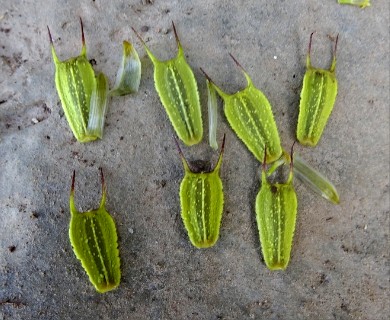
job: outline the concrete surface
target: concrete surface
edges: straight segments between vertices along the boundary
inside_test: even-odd
[[[364,9],[338,5],[336,1],[233,1],[101,1],[12,1],[0,0],[0,229],[0,319],[389,319],[389,1],[372,1],[372,7]],[[139,30],[153,52],[162,59],[175,56],[176,48],[171,25],[174,20],[185,51],[198,81],[204,114],[206,120],[206,90],[200,66],[225,90],[232,92],[245,86],[245,79],[228,55],[229,51],[238,59],[271,102],[284,146],[289,147],[293,140],[309,35],[314,30],[313,64],[327,68],[331,60],[332,37],[340,33],[337,70],[339,92],[334,110],[321,141],[316,149],[297,147],[299,153],[334,182],[341,196],[341,205],[335,206],[314,194],[295,180],[299,203],[297,227],[290,265],[285,272],[269,272],[262,261],[254,213],[254,201],[259,188],[259,164],[228,127],[221,108],[218,138],[227,133],[226,151],[222,171],[226,202],[219,243],[209,250],[197,250],[190,245],[179,215],[178,187],[184,172],[172,139],[173,130],[154,90],[152,65],[130,27]],[[103,140],[82,145],[75,141],[64,117],[54,83],[54,70],[46,28],[50,26],[59,56],[63,59],[77,55],[81,48],[78,16],[83,18],[89,58],[96,61],[95,69],[106,73],[113,85],[122,50],[122,40],[127,39],[134,43],[143,63],[140,91],[137,95],[111,99]],[[76,203],[83,211],[98,205],[100,198],[99,165],[104,168],[108,189],[108,208],[117,223],[122,267],[122,282],[118,289],[103,295],[96,292],[72,251],[68,237],[69,212],[68,203],[72,169],[77,170]],[[204,140],[200,145],[183,149],[188,158],[216,161],[217,155]]]

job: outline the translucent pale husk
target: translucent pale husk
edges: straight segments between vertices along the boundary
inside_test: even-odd
[[[212,148],[216,150],[218,149],[218,145],[216,137],[217,133],[217,125],[218,121],[217,116],[218,118],[217,111],[217,93],[214,87],[209,80],[206,80],[207,84],[208,100],[208,106],[209,128],[209,144]]]
[[[312,190],[334,204],[339,204],[339,196],[337,191],[334,185],[322,174],[318,171],[312,167],[296,153],[294,153],[294,160],[293,169],[294,175]],[[269,176],[278,169],[277,168],[284,164],[290,163],[290,156],[283,150],[283,156],[279,159],[273,163],[273,164],[267,171],[267,176]]]
[[[303,182],[310,188],[315,192],[331,202],[335,204],[339,204],[339,196],[337,191],[334,185],[325,177],[319,172],[313,168],[309,165],[300,157],[294,153],[294,163],[293,167],[295,176]]]
[[[138,54],[132,44],[124,40],[123,45],[123,53],[122,62],[118,70],[116,80],[114,87],[110,92],[110,95],[115,96],[119,96],[133,93],[138,92],[141,76],[141,62],[139,58]]]
[[[103,131],[105,119],[105,115],[107,110],[108,82],[106,76],[101,72],[96,78],[96,89],[92,92],[90,104],[90,110],[88,122],[88,126],[87,131],[89,135],[97,136],[101,139],[103,135]]]

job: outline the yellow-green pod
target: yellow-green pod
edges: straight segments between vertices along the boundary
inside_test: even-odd
[[[196,248],[207,248],[213,246],[219,238],[219,233],[222,216],[224,199],[222,182],[219,176],[219,173],[222,162],[225,138],[224,136],[218,161],[214,169],[210,171],[204,168],[196,168],[189,165],[183,155],[178,144],[177,144],[184,168],[185,174],[180,186],[181,216],[191,242]]]
[[[174,128],[178,137],[187,145],[190,146],[198,143],[202,140],[203,134],[203,128],[201,110],[197,83],[192,70],[186,61],[183,49],[180,43],[174,24],[172,23],[175,36],[178,48],[178,52],[175,58],[165,61],[161,61],[156,58],[148,48],[143,40],[133,28],[133,30],[143,44],[148,55],[154,65],[154,81],[156,90]]]
[[[303,85],[301,94],[297,130],[297,139],[301,144],[311,146],[316,146],[320,139],[329,117],[333,109],[337,93],[337,81],[335,73],[336,63],[336,53],[338,37],[337,35],[333,52],[333,60],[329,70],[314,68],[311,64],[310,55],[313,33],[311,33],[306,64],[307,68],[303,81]]]
[[[289,177],[285,183],[270,183],[267,178],[265,159],[262,166],[262,185],[256,199],[256,216],[263,256],[267,267],[272,270],[286,269],[289,262],[295,228],[297,212],[297,199],[293,184],[293,176],[292,163],[291,161]]]
[[[233,94],[228,94],[222,91],[210,78],[202,69],[202,71],[224,101],[224,113],[230,125],[239,138],[243,141],[246,146],[260,162],[264,160],[264,145],[267,145],[267,155],[266,162],[270,163],[276,160],[281,156],[282,152],[278,130],[274,119],[270,103],[264,94],[258,89],[254,85],[250,77],[236,59],[231,55],[232,58],[242,71],[247,81],[247,87]]]
[[[87,53],[83,28],[82,20],[80,19],[82,35],[82,50],[78,57],[71,58],[65,61],[60,61],[55,51],[49,28],[48,29],[51,46],[52,54],[56,70],[55,75],[55,81],[58,94],[60,98],[65,115],[71,129],[74,135],[79,142],[86,142],[95,140],[102,137],[103,132],[104,116],[106,112],[108,84],[105,76],[103,75],[97,78],[91,65],[87,58]],[[94,95],[95,99],[91,99]],[[90,124],[96,124],[96,126]]]
[[[341,4],[346,4],[350,5],[359,6],[360,8],[364,8],[371,5],[370,2],[370,0],[338,0],[338,3]]]
[[[81,262],[84,269],[88,275],[91,282],[95,287],[98,292],[103,293],[114,289],[119,285],[121,276],[119,254],[116,229],[115,224],[112,218],[105,208],[106,194],[106,188],[102,169],[101,168],[102,192],[102,198],[98,209],[85,212],[79,212],[76,208],[74,201],[75,171],[73,174],[70,198],[70,208],[71,218],[69,230],[70,241],[76,256]]]

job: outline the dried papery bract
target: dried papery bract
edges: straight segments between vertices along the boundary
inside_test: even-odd
[[[82,20],[80,20],[82,35],[82,49],[79,56],[64,61],[60,61],[55,51],[49,27],[48,29],[52,54],[56,70],[55,75],[55,81],[58,94],[60,98],[65,115],[71,129],[74,135],[79,142],[89,142],[101,138],[103,134],[104,116],[106,112],[108,83],[105,75],[99,75],[96,77],[93,69],[87,58],[87,52],[83,28]]]
[[[106,194],[106,188],[102,169],[101,169],[102,192],[102,196],[99,208],[97,209],[85,212],[79,212],[76,208],[74,201],[75,171],[73,174],[70,198],[70,207],[71,219],[69,229],[69,233],[70,241],[76,256],[81,262],[84,269],[88,275],[91,282],[95,287],[98,292],[103,293],[114,289],[119,285],[121,276],[119,254],[116,229],[115,224],[112,218],[105,208]]]
[[[114,96],[118,96],[125,95],[138,92],[141,76],[141,62],[139,58],[138,54],[132,44],[124,40],[123,45],[123,55],[121,64],[118,70],[117,75],[116,82],[113,89],[110,91],[110,95]]]
[[[263,256],[267,267],[271,270],[284,270],[288,266],[292,245],[297,213],[297,199],[293,184],[293,162],[291,162],[289,175],[286,183],[277,183],[273,184],[268,181],[266,169],[266,161],[264,159],[262,167],[262,185],[256,199],[256,217],[260,238]],[[265,159],[268,148],[265,152]]]
[[[340,201],[338,193],[334,185],[323,175],[312,167],[305,161],[299,156],[296,153],[294,156],[294,173],[298,179],[300,179],[306,185],[316,193],[322,196],[322,197],[335,204],[339,204]]]
[[[243,73],[247,81],[247,87],[233,94],[228,94],[222,91],[201,68],[202,71],[224,101],[224,113],[229,123],[233,130],[246,146],[260,162],[264,160],[264,145],[267,145],[267,155],[266,162],[270,163],[276,160],[281,156],[282,152],[278,130],[274,119],[270,103],[264,94],[254,86],[249,76],[235,58],[231,55],[232,58]]]
[[[180,188],[181,216],[191,242],[196,248],[207,248],[213,246],[219,238],[219,233],[223,209],[224,198],[222,181],[219,176],[220,167],[221,167],[225,141],[225,134],[224,136],[218,161],[213,171],[207,172],[195,172],[188,164],[177,142],[176,142],[185,171],[185,175],[181,183]]]
[[[293,171],[295,176],[313,191],[334,204],[339,204],[340,201],[338,193],[334,185],[321,173],[308,164],[304,159],[295,152],[294,153],[294,162]],[[280,166],[291,163],[291,159],[288,153],[283,149],[283,156],[279,159],[273,163],[267,171],[267,177],[273,174]]]
[[[359,6],[360,8],[364,8],[370,6],[370,0],[338,0],[338,3],[341,4],[346,4],[350,5]]]
[[[337,93],[337,80],[335,75],[336,61],[336,52],[338,39],[337,35],[333,52],[333,60],[329,70],[314,68],[311,64],[310,55],[313,33],[311,33],[306,64],[307,68],[303,81],[299,111],[297,130],[297,139],[301,144],[311,146],[316,146],[320,139],[329,117],[333,109]]]
[[[217,93],[214,86],[212,84],[207,78],[206,80],[207,84],[208,100],[208,108],[209,130],[209,145],[215,150],[219,149],[218,148],[217,139],[216,140],[217,132],[218,115],[217,110]]]
[[[160,61],[154,56],[138,33],[133,29],[137,36],[143,44],[148,55],[154,66],[154,81],[156,90],[174,128],[178,137],[187,145],[190,146],[198,143],[202,140],[203,134],[203,128],[201,111],[197,83],[192,70],[186,61],[185,56],[176,31],[174,24],[172,24],[178,48],[178,52],[175,58],[165,61]]]

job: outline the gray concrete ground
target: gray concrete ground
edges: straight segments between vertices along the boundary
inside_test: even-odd
[[[389,319],[389,1],[373,1],[372,6],[363,10],[331,1],[187,1],[42,1],[0,0],[0,228],[0,319]],[[339,92],[334,110],[321,141],[315,149],[298,146],[296,151],[335,183],[342,201],[337,207],[312,193],[299,181],[295,181],[299,204],[297,227],[290,264],[286,272],[270,272],[262,261],[254,211],[255,197],[259,188],[259,164],[229,128],[221,107],[218,139],[227,134],[226,151],[221,173],[226,198],[220,238],[215,247],[205,250],[194,249],[189,242],[180,217],[178,190],[184,172],[172,138],[173,130],[154,90],[152,64],[130,27],[139,30],[153,52],[162,59],[173,57],[177,52],[170,23],[174,20],[184,48],[199,84],[202,106],[206,120],[206,89],[200,66],[226,91],[233,92],[245,86],[244,78],[227,53],[235,55],[271,102],[284,147],[288,148],[294,140],[300,88],[305,70],[306,53],[310,32],[316,31],[313,46],[313,64],[326,68],[330,65],[332,42],[328,39],[340,33],[337,70]],[[81,145],[75,141],[64,117],[54,83],[54,70],[46,28],[50,26],[59,56],[63,59],[79,54],[81,46],[78,17],[83,18],[89,58],[97,60],[95,69],[106,73],[113,85],[124,38],[134,43],[144,65],[139,94],[111,99],[103,140]],[[85,210],[98,205],[100,198],[99,166],[104,168],[108,189],[108,209],[117,223],[121,259],[122,281],[118,289],[103,295],[96,293],[70,246],[68,235],[69,214],[68,203],[72,169],[77,170],[76,201],[79,208]],[[188,158],[216,161],[217,154],[207,145],[207,134],[202,144],[183,150]]]

